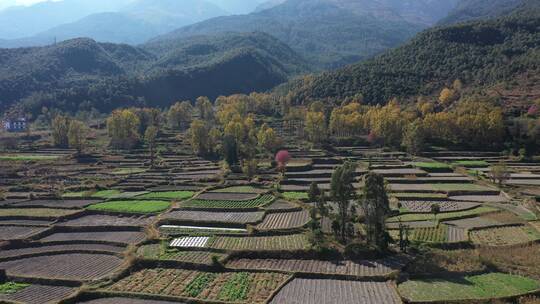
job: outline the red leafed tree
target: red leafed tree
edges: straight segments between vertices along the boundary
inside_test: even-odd
[[[532,105],[529,109],[527,114],[529,115],[527,116],[536,116],[539,111],[539,107],[536,105]]]
[[[278,169],[283,172],[284,172],[287,164],[290,161],[291,157],[289,152],[285,150],[280,150],[276,155],[275,159],[278,165]]]

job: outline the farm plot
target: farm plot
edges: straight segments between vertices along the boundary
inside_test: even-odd
[[[138,199],[157,199],[178,200],[182,200],[191,198],[194,194],[194,192],[192,191],[165,191],[161,192],[152,192],[141,195],[136,197]]]
[[[0,240],[8,240],[25,239],[45,231],[49,228],[47,227],[42,227],[20,226],[0,226]]]
[[[64,245],[49,245],[33,247],[29,247],[13,249],[3,249],[0,253],[0,259],[3,259],[15,257],[23,257],[23,256],[57,252],[59,253],[73,251],[81,252],[85,251],[90,252],[102,252],[119,253],[124,251],[126,249],[123,247],[100,244],[68,244]]]
[[[96,214],[91,215],[87,215],[74,219],[62,222],[57,224],[58,226],[77,227],[104,227],[108,226],[123,227],[137,227],[144,226],[150,223],[153,219],[153,217],[137,216],[119,216]]]
[[[180,237],[182,238],[177,238],[172,240],[169,245],[170,247],[183,248],[205,248],[209,242],[210,241],[210,237]]]
[[[10,218],[8,217],[17,218],[56,218],[71,215],[81,211],[75,210],[63,209],[41,208],[5,208],[0,210],[0,218]]]
[[[274,271],[282,271],[298,273],[309,273],[335,275],[343,275],[366,278],[369,277],[386,277],[400,270],[406,263],[406,259],[399,257],[394,257],[382,260],[371,260],[359,261],[343,260],[337,261],[286,259],[246,259],[242,258],[233,260],[227,263],[228,268],[243,270],[248,270],[252,269]]]
[[[299,209],[299,207],[287,201],[283,200],[276,200],[271,204],[263,208],[266,210],[277,211],[285,211],[290,210]]]
[[[253,200],[259,198],[259,194],[255,193],[243,193],[221,192],[206,192],[197,196],[196,199],[201,200],[230,200],[234,201]]]
[[[457,219],[467,217],[472,217],[492,212],[497,212],[501,210],[499,209],[490,207],[486,207],[482,206],[482,207],[475,208],[470,210],[455,212],[450,212],[438,214],[436,218],[440,221],[444,220]],[[405,222],[414,221],[421,221],[434,220],[435,218],[433,214],[417,213],[415,214],[406,214],[392,217],[388,219],[388,222],[396,222],[400,220]]]
[[[470,237],[474,244],[488,246],[504,246],[520,244],[535,241],[540,239],[540,233],[531,227],[525,226],[508,226],[504,227],[498,227],[479,229],[470,231]]]
[[[162,218],[165,220],[179,222],[198,223],[216,223],[239,224],[245,225],[246,224],[252,224],[261,221],[264,215],[264,212],[224,212],[181,210],[172,211],[163,215]]]
[[[494,193],[499,191],[488,187],[470,183],[463,184],[457,183],[443,184],[445,183],[435,184],[429,184],[390,184],[389,186],[392,191],[397,192],[412,192],[416,191],[435,192],[450,192],[454,191],[465,192],[481,192]]]
[[[437,243],[443,243],[447,241],[448,233],[448,227],[445,225],[439,225],[438,227],[422,228],[417,228],[412,230],[410,234],[410,239],[414,241],[422,242]]]
[[[215,208],[234,209],[255,208],[265,206],[273,202],[275,198],[271,195],[262,195],[254,199],[242,200],[216,200],[194,199],[190,200],[182,203],[181,206],[185,208]]]
[[[172,204],[168,201],[139,200],[129,200],[125,201],[109,201],[102,203],[95,204],[87,207],[88,210],[101,211],[113,212],[124,213],[130,213],[147,214],[158,213],[167,210]]]
[[[122,259],[114,255],[100,254],[94,254],[75,253],[71,254],[65,254],[47,255],[17,259],[3,262],[0,262],[0,268],[5,269],[7,274],[11,276],[67,280],[84,281],[98,279],[103,277],[119,268],[122,263]]]
[[[38,155],[22,154],[19,154],[15,155],[0,155],[0,161],[50,161],[59,159],[61,155]]]
[[[154,300],[142,299],[130,298],[114,297],[110,297],[108,298],[100,298],[82,302],[78,302],[76,303],[85,304],[183,304],[180,302],[174,302]]]
[[[24,288],[16,290],[18,291],[7,293],[3,293],[0,291],[0,301],[8,301],[18,303],[36,304],[49,303],[56,303],[65,298],[66,298],[76,292],[76,288],[58,286],[36,285],[28,285]],[[0,289],[2,285],[0,283]]]
[[[203,301],[221,301],[233,303],[264,303],[276,289],[288,279],[288,275],[276,273],[223,272],[217,273],[204,272],[193,270],[156,268],[142,270],[122,279],[108,288],[109,291],[126,293],[141,293],[165,295],[183,298],[197,299]]]
[[[270,303],[273,304],[289,304],[298,303],[301,298],[301,303],[310,304],[358,303],[383,304],[387,304],[402,303],[392,283],[386,282],[365,282],[323,279],[310,279],[296,278],[280,290]]]
[[[309,222],[310,218],[309,212],[305,210],[300,211],[272,213],[266,215],[262,223],[259,224],[255,227],[260,230],[288,229],[299,228],[305,226]]]
[[[505,196],[501,195],[464,195],[462,196],[450,196],[449,199],[459,201],[468,201],[484,203],[500,203],[507,202],[508,200]]]
[[[452,212],[472,209],[481,205],[478,203],[469,202],[447,201],[399,201],[402,205],[408,212],[419,213],[431,213],[431,206],[435,204],[440,207],[440,212]]]
[[[212,190],[209,192],[226,193],[255,193],[260,194],[268,192],[268,190],[266,189],[256,187],[247,185],[245,186],[233,186],[225,188],[218,189]]]
[[[224,259],[227,256],[224,254],[205,251],[183,251],[175,249],[167,248],[161,244],[151,244],[149,245],[145,245],[139,248],[138,254],[144,258],[154,260],[162,260],[171,261],[186,262],[190,263],[211,265],[213,263],[212,258],[214,257],[220,260]]]
[[[407,281],[399,285],[400,294],[406,299],[411,302],[451,301],[454,300],[472,300],[493,299],[514,296],[524,294],[540,288],[540,283],[534,280],[519,276],[500,273],[490,273],[481,275],[458,277],[453,279],[437,278],[432,279],[412,280]]]
[[[83,241],[106,242],[124,244],[135,244],[140,242],[145,239],[145,235],[143,232],[135,231],[107,231],[103,232],[63,232],[55,233],[41,239],[39,240],[42,242],[67,242],[75,240],[78,241]]]
[[[55,222],[51,220],[38,220],[40,219],[32,220],[12,219],[8,219],[4,220],[0,220],[0,226],[11,226],[9,225],[17,226],[48,226]]]
[[[266,236],[246,237],[233,237],[217,236],[209,245],[211,248],[224,250],[239,251],[251,250],[256,251],[271,251],[288,250],[292,251],[297,250],[306,250],[310,245],[306,236],[302,234],[294,234],[292,235]]]
[[[90,205],[95,204],[100,202],[100,200],[71,200],[68,199],[64,200],[33,200],[16,203],[11,206],[20,207],[34,207],[57,208],[64,208],[68,209],[77,208],[83,208]]]
[[[301,200],[308,199],[308,194],[304,192],[287,191],[282,194],[285,199],[290,200]]]
[[[241,228],[230,228],[212,227],[190,226],[165,225],[164,225],[161,225],[159,228],[160,233],[163,235],[170,236],[188,234],[196,233],[213,234],[247,234],[249,230]]]

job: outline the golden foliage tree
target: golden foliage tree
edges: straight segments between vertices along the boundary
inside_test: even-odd
[[[69,146],[68,132],[71,119],[67,116],[62,115],[58,115],[53,118],[51,125],[52,131],[53,142],[56,147],[65,148]]]
[[[182,102],[178,102],[171,106],[167,114],[168,122],[171,128],[179,130],[184,130],[190,124],[192,120],[192,116],[193,108],[189,101],[184,101]]]
[[[125,109],[121,110],[114,110],[107,120],[107,127],[109,136],[111,139],[111,146],[118,149],[130,149],[134,147],[139,143],[140,139],[139,129],[140,121],[137,115],[131,109]]]
[[[69,147],[76,150],[79,156],[84,150],[86,146],[86,140],[88,133],[88,129],[85,124],[80,121],[76,120],[72,120],[69,125],[68,136]]]

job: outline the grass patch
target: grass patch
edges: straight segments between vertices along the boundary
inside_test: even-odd
[[[439,213],[436,218],[439,221],[465,217],[483,214],[485,213],[499,211],[499,209],[491,207],[486,207],[482,206],[477,208],[469,210],[456,212],[451,212]],[[389,218],[387,222],[397,222],[400,220],[405,222],[410,221],[434,221],[436,217],[432,214],[428,214],[424,213],[423,214],[417,213],[419,214],[406,214],[393,217]]]
[[[446,279],[440,278],[417,280],[410,280],[399,285],[400,294],[411,301],[416,302],[463,300],[476,300],[497,298],[521,295],[536,290],[540,288],[540,282],[531,279],[519,276],[500,273],[489,273],[480,275],[460,277],[452,279]]]
[[[489,165],[489,163],[485,161],[479,160],[465,160],[463,161],[458,161],[452,162],[452,165],[454,166],[467,167],[465,168],[476,167],[488,167]]]
[[[166,210],[170,207],[171,203],[167,201],[136,200],[129,200],[127,201],[112,201],[101,203],[95,204],[87,207],[88,210],[101,211],[115,212],[130,213],[140,213],[144,214],[151,213],[156,213],[161,212]]]
[[[178,200],[182,200],[191,198],[195,193],[191,191],[167,191],[165,192],[152,192],[138,196],[135,198],[146,199],[163,199]]]
[[[423,169],[430,170],[430,169],[435,170],[445,169],[449,169],[453,168],[449,165],[445,163],[437,162],[416,162],[412,164],[414,165],[413,166]]]
[[[0,161],[44,161],[55,160],[59,158],[61,156],[55,155],[0,155]]]
[[[122,192],[118,190],[102,190],[93,193],[89,195],[90,197],[103,198],[110,198],[118,195]]]
[[[292,200],[297,200],[308,199],[308,193],[302,192],[285,192],[282,194],[285,199]]]
[[[4,295],[11,294],[15,293],[31,285],[29,284],[19,283],[11,282],[8,282],[0,284],[0,295]]]
[[[217,275],[218,274],[210,273],[201,273],[193,280],[187,285],[184,291],[185,294],[190,297],[195,298],[204,290],[216,279]]]
[[[231,278],[231,279],[227,281],[221,290],[218,296],[218,299],[229,302],[234,302],[246,299],[250,288],[249,289],[250,282],[250,278],[249,274],[244,272],[234,273]]]

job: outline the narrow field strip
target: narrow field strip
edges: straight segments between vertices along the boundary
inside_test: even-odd
[[[206,247],[208,242],[210,239],[210,237],[181,237],[183,238],[178,238],[171,241],[169,245],[170,247],[185,248],[193,247],[196,248],[202,248]]]

